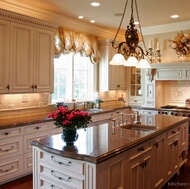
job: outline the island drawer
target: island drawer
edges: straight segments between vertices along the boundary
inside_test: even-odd
[[[172,129],[167,132],[167,138],[169,139],[177,135],[179,135],[179,130],[177,126],[176,128]]]
[[[62,170],[66,171],[70,171],[84,175],[85,166],[85,162],[84,161],[76,160],[65,158],[55,155],[44,152],[43,153],[42,157],[40,161],[45,163],[49,164],[50,167],[50,164],[52,168],[55,167],[61,168]]]
[[[148,153],[152,150],[152,146],[153,142],[152,140],[148,140],[150,141],[141,144],[133,148],[129,151],[129,156],[130,160],[132,160],[139,157],[139,156],[143,156],[141,155]]]
[[[50,178],[43,175],[40,175],[40,189],[78,189],[78,187],[73,187],[72,185],[72,187],[67,185],[63,185],[63,183],[61,183],[61,181],[54,180]]]
[[[84,185],[84,181],[85,177],[86,176],[70,172],[60,168],[59,171],[55,166],[54,168],[50,166],[44,165],[41,164],[41,171],[40,176],[49,178],[49,179],[54,181],[56,182],[58,186],[64,186],[62,185],[70,186],[70,188],[75,188],[80,189],[80,188],[82,189]]]

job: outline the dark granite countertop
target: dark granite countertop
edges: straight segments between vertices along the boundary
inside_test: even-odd
[[[16,127],[25,126],[33,124],[44,123],[42,122],[52,121],[52,119],[48,118],[48,116],[49,112],[42,112],[44,113],[33,114],[18,116],[8,117],[4,118],[0,118],[0,130],[3,129],[7,129]],[[127,108],[129,106],[121,106],[123,107],[118,107],[106,109],[102,109],[101,111],[95,111],[90,112],[90,115],[95,115],[104,113],[108,113],[113,111],[119,109]]]
[[[83,129],[78,130],[79,137],[77,141],[75,142],[74,146],[66,146],[64,142],[63,142],[61,138],[61,134],[55,135],[39,140],[33,141],[32,145],[37,147],[50,153],[65,157],[82,160],[94,163],[99,163],[103,161],[127,150],[143,142],[148,140],[177,126],[178,125],[188,121],[188,118],[182,117],[158,115],[152,115],[155,122],[153,126],[157,126],[155,130],[141,131],[124,129],[120,127],[112,127],[113,123],[108,120],[104,123],[97,126],[87,128],[85,132]],[[141,124],[147,124],[142,120],[146,120],[144,116],[148,115],[141,115]]]

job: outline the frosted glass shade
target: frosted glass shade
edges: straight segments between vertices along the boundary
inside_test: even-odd
[[[122,54],[116,53],[118,54],[115,54],[109,64],[112,65],[124,65],[125,60]]]
[[[144,69],[142,68],[146,69],[147,68],[151,68],[151,67],[147,60],[145,59],[141,59],[137,65],[136,67],[139,68]]]
[[[138,59],[137,61],[136,57],[130,56],[127,60],[127,62],[126,60],[124,66],[132,67],[136,67],[138,63]]]

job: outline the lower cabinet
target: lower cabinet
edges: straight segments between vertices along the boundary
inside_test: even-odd
[[[61,133],[62,130],[59,128],[55,128],[54,124],[51,122],[43,122],[45,123],[26,125],[21,127],[17,127],[8,129],[4,129],[0,130],[0,186],[3,182],[4,183],[17,178],[24,175],[32,173],[33,164],[32,149],[31,142],[34,140],[46,137],[55,134]]]
[[[153,163],[154,167],[153,172],[154,177],[153,178],[154,185],[153,188],[158,189],[165,184],[164,181],[165,183],[166,174],[167,176],[166,162],[165,160],[167,152],[166,144],[167,140],[166,137],[166,133],[164,133],[154,138],[153,145]]]
[[[127,163],[126,174],[125,172],[126,178],[126,184],[125,188],[136,189],[152,189],[154,184],[152,180],[153,180],[153,175],[152,163],[153,159],[152,140],[149,141],[138,146],[128,151],[129,157]]]

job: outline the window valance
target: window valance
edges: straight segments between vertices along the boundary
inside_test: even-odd
[[[76,52],[80,52],[83,56],[89,56],[91,59],[92,63],[98,63],[100,58],[99,47],[98,42],[98,38],[95,36],[89,35],[84,33],[72,31],[73,30],[66,29],[62,27],[59,27],[56,32],[55,35],[55,56],[59,56],[62,54],[60,53],[66,54],[72,51]]]

